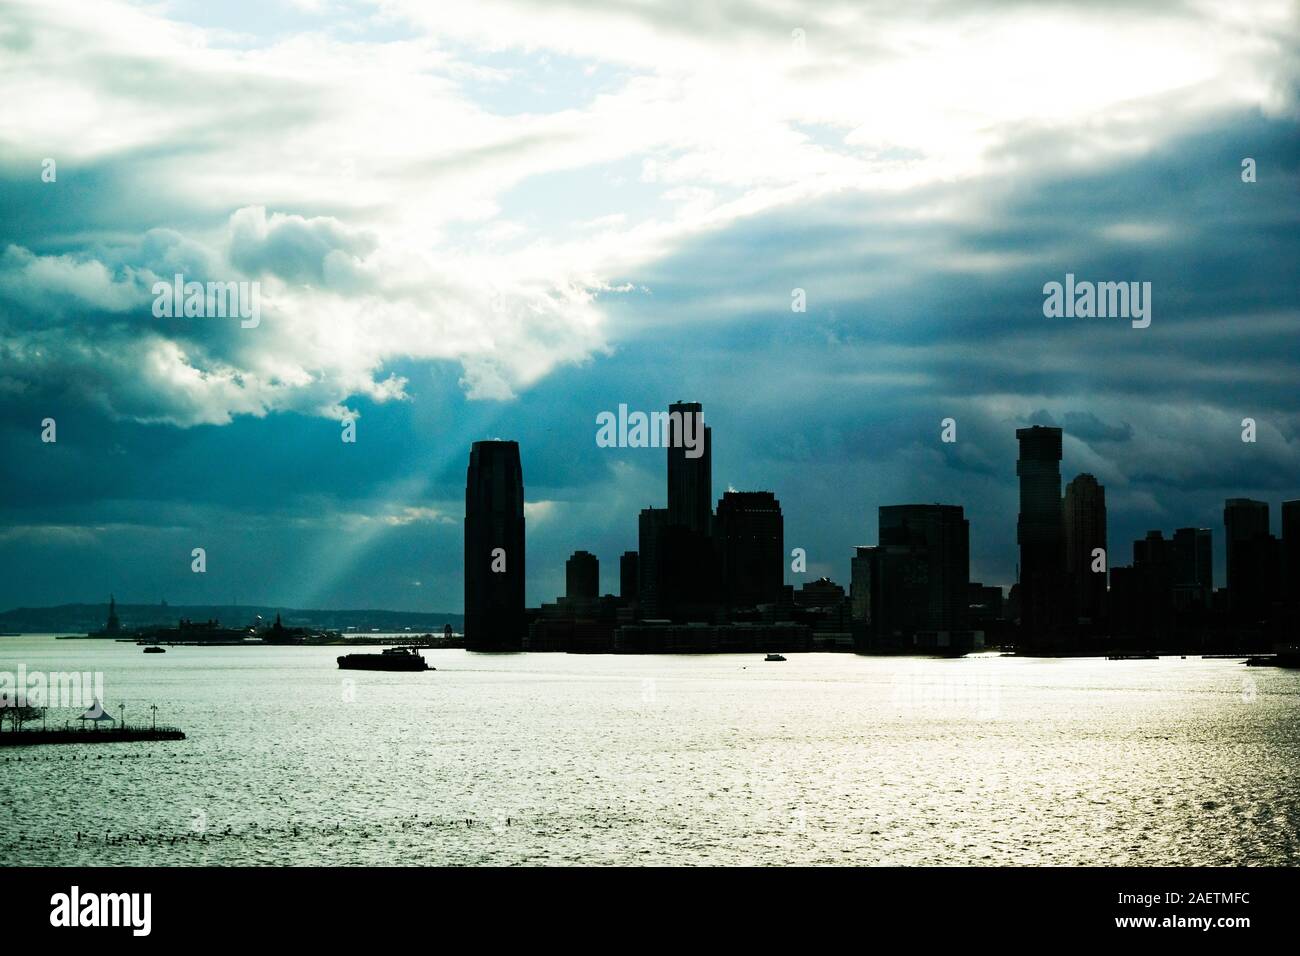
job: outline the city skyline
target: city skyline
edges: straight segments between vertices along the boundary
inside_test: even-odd
[[[1099,544],[1106,549],[1106,569],[1131,566],[1144,539],[1168,531],[1175,537],[1184,532],[1209,532],[1208,561],[1202,574],[1208,574],[1216,587],[1227,588],[1230,564],[1229,543],[1232,539],[1226,525],[1234,504],[1250,511],[1250,535],[1261,533],[1276,540],[1276,560],[1280,569],[1288,556],[1292,565],[1297,565],[1293,552],[1300,550],[1300,499],[1263,501],[1244,497],[1224,498],[1218,524],[1207,528],[1180,524],[1177,516],[1170,516],[1173,523],[1156,528],[1148,528],[1130,540],[1107,540],[1107,517],[1105,488],[1090,473],[1081,472],[1068,479],[1060,458],[1064,428],[1036,424],[1016,429],[1023,456],[1026,440],[1031,440],[1031,455],[1045,455],[1050,466],[1039,481],[1046,480],[1051,487],[1037,493],[1022,482],[1018,497],[1018,511],[1026,493],[1042,508],[1044,501],[1058,523],[1048,547],[1058,553],[1057,565],[1051,573],[1059,576],[1059,593],[1053,591],[1051,598],[1062,614],[1070,614],[1069,608],[1096,606],[1097,576],[1077,574],[1077,570],[1090,546]],[[678,524],[689,529],[703,522],[711,528],[715,518],[711,501],[722,507],[729,499],[737,502],[760,495],[771,498],[776,510],[780,538],[786,538],[779,492],[771,490],[738,490],[730,486],[720,496],[712,493],[711,467],[713,443],[713,426],[703,422],[702,402],[674,403],[667,406],[670,413],[687,411],[700,416],[703,435],[703,454],[697,459],[685,455],[680,434],[674,431],[665,431],[673,440],[643,450],[657,456],[666,456],[668,467],[667,493],[661,499],[674,501],[675,510],[665,505],[651,505],[641,511],[640,522],[633,521],[632,543],[644,546],[646,516],[660,513],[667,522],[670,515],[676,515]],[[789,548],[782,548],[783,584],[797,586],[823,578],[843,582],[846,590],[853,577],[854,553],[860,556],[864,547],[875,547],[883,542],[868,543],[869,530],[873,525],[874,510],[862,524],[864,535],[839,562],[843,569],[835,569],[836,560],[827,558],[817,561],[806,557],[807,572],[791,571]],[[1100,530],[1090,528],[1075,546],[1071,520],[1082,522],[1079,510],[1083,505],[1072,505],[1073,494],[1082,483],[1081,493],[1096,497],[1089,507],[1101,509],[1098,517],[1089,516],[1087,520],[1100,523]],[[534,600],[535,589],[542,585],[530,585],[528,576],[523,574],[524,607],[537,607],[556,595],[566,593],[569,576],[566,562],[575,552],[558,556],[560,589]],[[498,447],[508,449],[514,463],[511,467],[522,473],[527,455],[518,441],[493,439],[474,442],[470,457],[472,474],[478,449]],[[605,567],[612,570],[609,580],[622,579],[621,564],[629,556],[636,561],[638,549],[634,548],[604,555]],[[874,506],[875,510],[915,507],[965,507],[961,502],[883,502]],[[1001,588],[1005,597],[1020,580],[998,581],[982,577],[972,568],[968,580]],[[470,605],[467,599],[458,607],[387,608],[391,610],[410,610],[464,614]],[[1036,560],[1025,556],[1024,543],[1017,543],[1015,566],[1022,575],[1024,563]],[[525,522],[523,516],[528,510],[524,484],[519,488],[520,532]],[[292,606],[283,602],[264,602],[246,597],[229,602],[271,606]],[[460,581],[464,594],[469,594],[470,582],[463,563]],[[471,532],[466,522],[462,546],[462,555],[468,552]],[[462,519],[468,516],[470,488],[467,482],[464,486],[465,506]],[[642,562],[638,577],[639,587],[645,589],[646,564]],[[549,581],[556,576],[547,564],[540,576]],[[603,555],[577,547],[576,551],[591,555],[600,564]],[[1049,447],[1033,444],[1040,434],[1047,436]],[[1081,586],[1095,591],[1091,598],[1076,593]],[[362,602],[338,609],[352,609],[376,604]],[[936,442],[941,443],[945,427],[936,429]],[[688,480],[683,473],[686,468],[698,477]],[[186,603],[163,596],[161,600],[168,603]],[[74,598],[53,604],[83,603]],[[1252,561],[1272,560],[1254,554]],[[1278,584],[1289,587],[1289,579],[1279,579]],[[129,583],[112,591],[131,589]],[[1102,575],[1101,586],[1104,594],[1106,576]],[[217,594],[212,604],[224,603]],[[1067,571],[1075,583],[1066,583]],[[998,537],[998,528],[993,528],[991,536]],[[619,593],[602,589],[601,594]],[[85,603],[96,603],[93,596]],[[1244,559],[1237,562],[1240,567],[1246,563]],[[1016,538],[1022,533],[1014,529]],[[150,604],[145,600],[134,603]]]
[[[466,639],[469,650],[636,651],[739,649],[854,649],[861,653],[970,650],[996,643],[1027,653],[1081,653],[1162,647],[1214,650],[1263,645],[1285,633],[1300,606],[1300,499],[1279,503],[1283,534],[1272,535],[1269,503],[1239,497],[1224,501],[1222,535],[1227,574],[1218,588],[1213,575],[1214,530],[1207,528],[1150,529],[1128,547],[1107,537],[1106,489],[1088,472],[1062,482],[1062,428],[1039,425],[1016,429],[1018,579],[1010,589],[971,577],[971,531],[962,503],[896,503],[878,506],[876,543],[855,547],[846,584],[807,575],[807,556],[799,546],[786,553],[784,515],[776,492],[726,490],[712,509],[712,432],[699,402],[677,402],[643,419],[663,424],[662,441],[633,443],[663,448],[665,507],[644,507],[637,516],[638,548],[619,557],[617,593],[602,591],[599,556],[577,548],[565,561],[565,588],[554,600],[526,609],[519,569],[525,558],[521,457],[514,441],[475,442],[466,481]],[[786,565],[803,587],[784,584]],[[954,421],[947,420],[942,440],[952,441]],[[698,444],[681,428],[693,420]]]

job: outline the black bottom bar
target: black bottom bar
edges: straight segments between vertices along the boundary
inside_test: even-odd
[[[856,938],[865,946],[903,937],[910,940],[1067,941],[1128,938],[1140,942],[1206,940],[1221,945],[1293,938],[1295,872],[1281,869],[641,869],[548,871],[539,869],[46,869],[9,867],[0,875],[0,908],[12,939],[76,934],[78,943],[112,939],[128,945],[149,940],[168,942],[338,944],[415,936],[499,940],[515,934],[533,942],[612,932],[619,938],[683,942],[688,925],[702,938],[794,936]],[[71,926],[72,922],[117,922],[115,926]]]

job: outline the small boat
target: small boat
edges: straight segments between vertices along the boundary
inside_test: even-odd
[[[355,669],[397,671],[418,671],[433,670],[419,653],[405,647],[396,647],[383,650],[380,654],[350,654],[339,656],[337,660],[340,669]]]
[[[150,654],[159,654],[167,652],[162,646],[156,645],[149,645],[144,647],[143,653]]]
[[[765,662],[782,662],[787,660],[783,655],[775,653],[768,653],[765,658]]]

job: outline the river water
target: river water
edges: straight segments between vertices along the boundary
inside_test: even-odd
[[[182,742],[23,747],[0,749],[0,855],[23,864],[682,864],[1279,865],[1300,863],[1300,672],[1197,658],[1114,662],[1097,659],[1044,660],[982,655],[955,660],[811,653],[768,664],[759,655],[673,656],[494,655],[425,650],[436,673],[339,672],[336,647],[177,647],[149,656],[132,644],[26,636],[0,639],[0,672],[102,672],[107,711],[146,724],[156,703],[158,720],[188,733]],[[49,710],[51,726],[76,717],[77,709]]]

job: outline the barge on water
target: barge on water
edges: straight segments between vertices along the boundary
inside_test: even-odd
[[[433,670],[419,653],[406,647],[394,647],[383,650],[380,654],[350,654],[339,656],[337,660],[340,669],[377,670],[390,671],[418,671]]]

